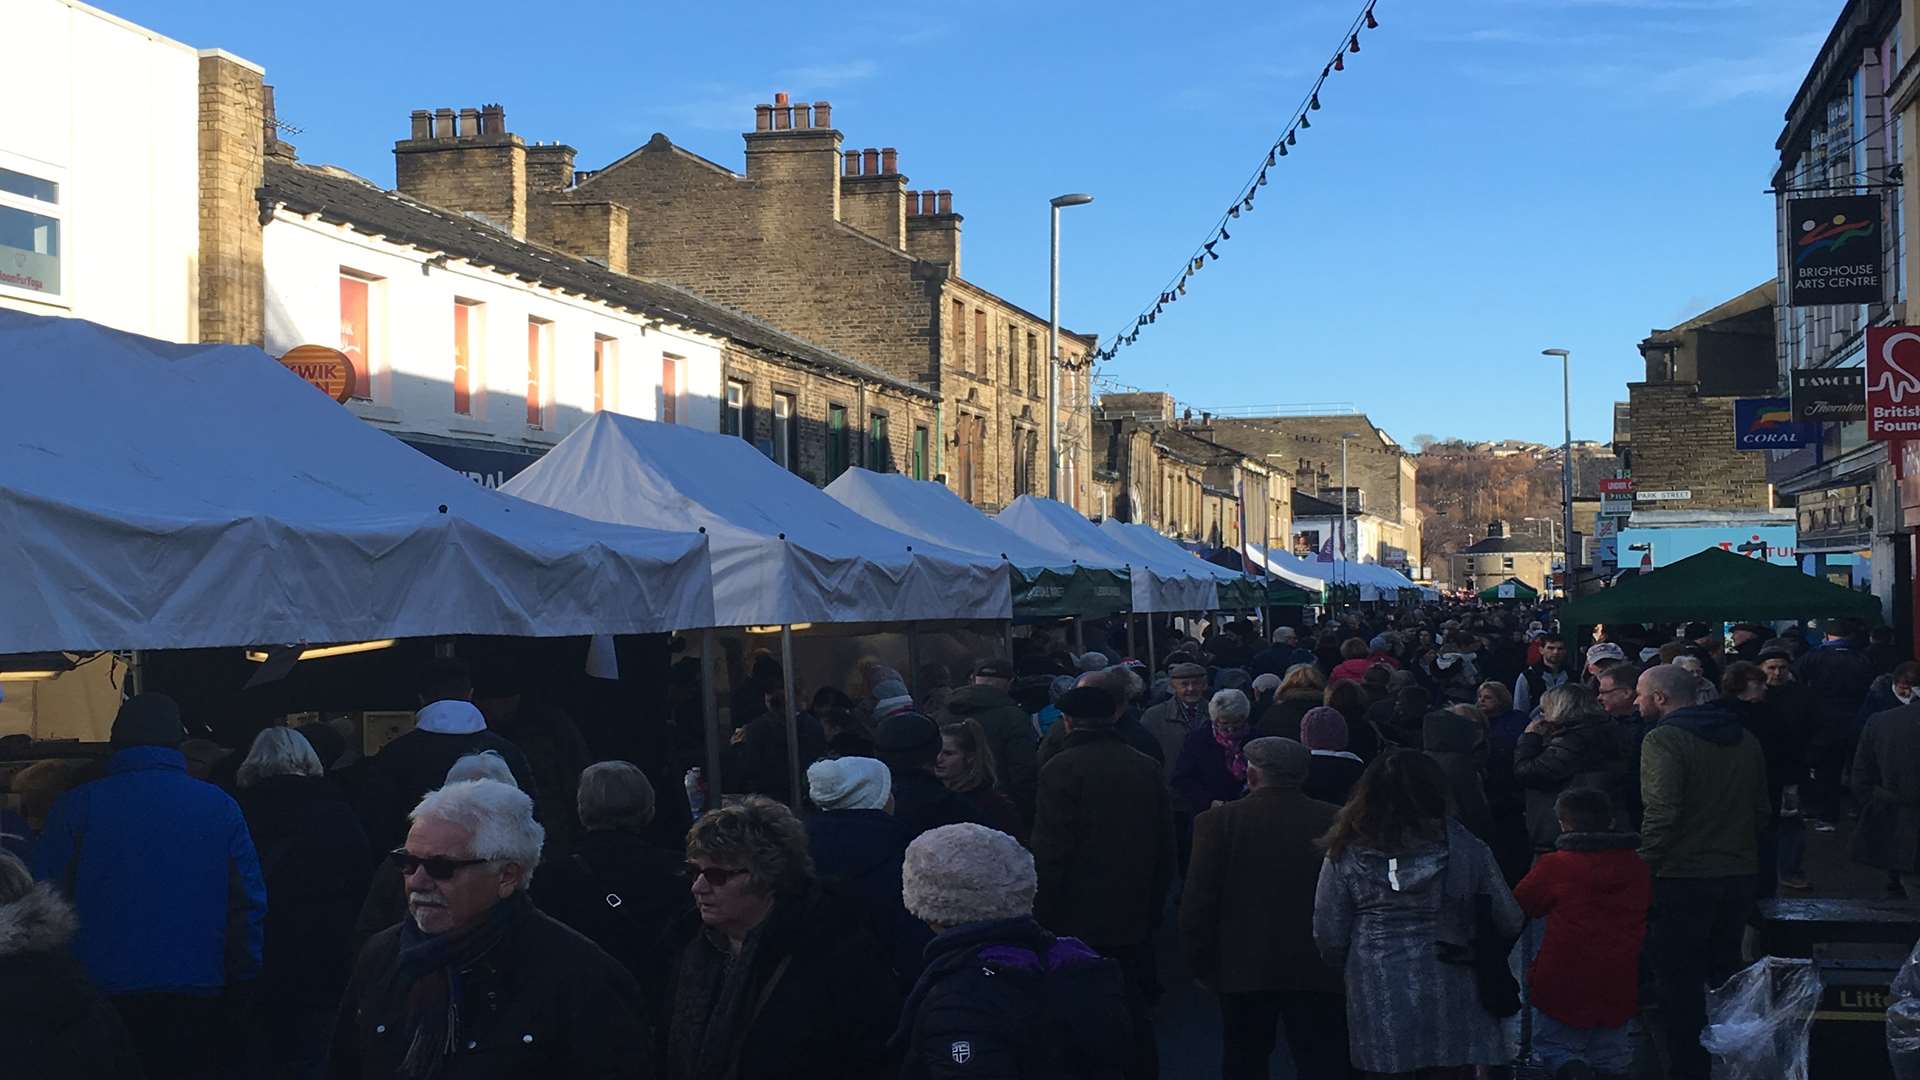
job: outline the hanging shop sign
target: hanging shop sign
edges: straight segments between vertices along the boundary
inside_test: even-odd
[[[279,358],[281,364],[309,383],[339,402],[345,402],[355,395],[356,387],[356,373],[350,358],[340,350],[322,345],[307,344],[295,347]]]
[[[1792,372],[1791,398],[1794,421],[1834,423],[1866,420],[1866,370],[1862,368],[1817,368],[1813,369],[1796,369]]]
[[[1816,444],[1819,438],[1818,425],[1795,422],[1790,398],[1782,397],[1738,399],[1734,402],[1734,421],[1735,449],[1741,451],[1787,449]]]
[[[1920,437],[1920,327],[1872,327],[1867,330],[1865,375],[1866,435],[1869,440],[1895,440]]]
[[[1788,228],[1789,304],[1796,307],[1837,304],[1878,303],[1885,299],[1882,277],[1881,200],[1877,195],[1788,199],[1786,212]]]
[[[1633,504],[1634,481],[1630,478],[1603,478],[1598,481],[1598,489],[1601,503],[1600,514],[1627,514],[1631,512]]]

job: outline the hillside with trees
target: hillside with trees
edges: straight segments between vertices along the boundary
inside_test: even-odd
[[[1557,464],[1532,453],[1497,453],[1485,444],[1477,445],[1458,440],[1434,441],[1416,440],[1416,446],[1425,443],[1418,454],[1418,502],[1422,517],[1422,547],[1425,561],[1437,576],[1445,578],[1452,554],[1484,536],[1489,521],[1506,520],[1514,534],[1547,528],[1526,518],[1557,518],[1560,512],[1560,474]]]

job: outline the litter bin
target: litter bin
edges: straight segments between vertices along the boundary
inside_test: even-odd
[[[1885,1019],[1891,982],[1920,938],[1920,902],[1794,899],[1762,901],[1758,950],[1767,955],[1811,959],[1823,989],[1808,1042],[1809,1076],[1859,1080],[1891,1080],[1893,1073],[1885,1042]]]

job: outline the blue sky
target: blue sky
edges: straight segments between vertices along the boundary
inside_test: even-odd
[[[1641,369],[1635,342],[1774,275],[1770,169],[1785,107],[1842,6],[1840,0],[1378,0],[1379,27],[1322,94],[1323,110],[1185,299],[1103,369],[1110,378],[1204,407],[1353,402],[1395,436],[1560,439],[1559,365],[1538,355],[1551,344],[1574,350],[1575,438],[1609,438],[1612,403]],[[896,146],[913,188],[950,188],[964,220],[964,275],[1038,312],[1046,309],[1046,199],[1065,190],[1094,192],[1096,204],[1066,212],[1063,320],[1107,338],[1152,299],[1235,195],[1328,56],[1360,0],[1287,0],[1271,4],[706,4],[335,1],[319,8],[222,0],[100,0],[110,11],[196,46],[221,47],[265,65],[303,160],[338,164],[391,186],[393,145],[413,108],[504,103],[511,131],[578,147],[580,168],[604,166],[657,132],[737,170],[753,104],[784,88],[798,100],[830,99],[849,147]]]

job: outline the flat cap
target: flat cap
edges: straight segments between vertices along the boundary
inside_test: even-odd
[[[1207,669],[1199,664],[1190,662],[1180,662],[1172,665],[1168,670],[1168,678],[1203,678],[1207,676]]]

